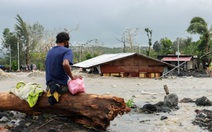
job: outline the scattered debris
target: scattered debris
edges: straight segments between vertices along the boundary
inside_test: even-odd
[[[142,123],[150,121],[151,120],[141,120],[140,123]]]
[[[170,108],[174,108],[174,107],[178,106],[178,96],[175,94],[168,94],[170,95],[166,95],[164,98],[164,105],[170,107]]]
[[[212,103],[207,97],[203,96],[199,98],[198,98],[195,100],[194,100],[190,98],[184,98],[179,101],[181,103],[194,103],[198,106],[212,106]]]
[[[183,76],[186,77],[192,76],[193,77],[209,77],[209,76],[206,71],[203,70],[203,71],[194,70],[190,71],[191,70],[185,71],[181,70],[180,74],[178,75],[178,73],[175,69],[175,71],[173,71],[172,76],[180,76],[183,77]]]
[[[194,103],[195,101],[190,98],[184,98],[179,101],[181,103]]]
[[[207,97],[203,96],[203,97],[196,99],[195,104],[198,106],[212,106],[212,103]]]
[[[195,110],[196,114],[195,120],[192,122],[194,125],[198,125],[204,129],[206,129],[211,132],[212,130],[212,111],[210,110],[202,109],[204,110]]]
[[[141,113],[149,113],[147,114],[158,112],[168,112],[168,113],[172,111],[170,110],[174,110],[179,109],[178,104],[178,96],[175,94],[169,94],[168,86],[166,85],[164,85],[164,88],[166,95],[164,98],[164,101],[163,102],[159,102],[155,104],[145,104],[141,109],[140,107],[138,111]]]
[[[167,85],[164,85],[164,89],[167,96],[169,94],[169,90]]]
[[[45,72],[37,70],[34,70],[28,74],[27,77],[31,77],[44,76],[45,74]]]
[[[157,95],[157,93],[145,92],[147,91],[142,90],[141,93],[143,95]]]
[[[146,113],[150,114],[158,111],[157,108],[157,106],[152,104],[146,104],[141,108],[140,108],[139,112],[142,113]]]
[[[166,116],[161,116],[161,120],[164,120],[169,118]]]
[[[172,111],[172,110],[176,110],[179,109],[178,104],[178,102],[183,103],[194,103],[198,106],[212,106],[212,103],[207,97],[203,96],[200,98],[196,98],[198,99],[194,100],[190,98],[183,98],[182,100],[178,101],[178,96],[175,94],[171,94],[170,95],[169,90],[167,85],[164,85],[164,89],[166,94],[164,97],[164,101],[163,102],[159,102],[155,104],[147,104],[143,105],[143,107],[138,109],[138,112],[141,113],[151,114],[157,112],[163,112],[168,113]],[[212,111],[204,109],[202,110],[195,110],[196,114],[196,118],[195,119],[192,123],[195,125],[198,125],[204,129],[206,129],[211,132],[212,132]],[[161,115],[160,120],[164,120],[169,118],[166,116],[162,116]],[[146,120],[142,121],[139,122],[141,123],[146,122]]]
[[[5,79],[10,77],[10,74],[9,74],[5,72],[1,69],[0,70],[0,80]]]
[[[99,130],[92,128],[88,128],[82,125],[74,123],[75,122],[71,121],[69,117],[63,116],[59,116],[47,114],[45,114],[39,115],[36,119],[35,116],[29,115],[27,115],[24,113],[13,111],[3,111],[0,114],[5,116],[0,117],[0,122],[1,124],[0,131],[4,131],[21,132],[30,132],[28,131],[35,132],[39,131],[41,132],[52,131],[56,132],[63,131],[71,131],[69,130],[75,131],[94,132],[98,132]],[[54,125],[56,124],[62,124],[60,125]]]

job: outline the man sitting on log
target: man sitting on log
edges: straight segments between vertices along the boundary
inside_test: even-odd
[[[57,33],[56,40],[57,45],[54,47],[47,53],[45,65],[46,65],[46,80],[47,90],[48,102],[52,105],[58,102],[59,102],[59,98],[61,94],[69,91],[68,89],[67,82],[69,79],[70,78],[73,80],[78,78],[82,78],[82,76],[77,75],[73,75],[71,70],[72,70],[71,66],[69,65],[73,65],[73,56],[72,51],[73,50],[69,49],[69,38],[70,40],[69,34],[65,32],[62,32],[58,34]]]

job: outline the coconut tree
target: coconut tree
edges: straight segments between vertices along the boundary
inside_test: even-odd
[[[208,25],[204,19],[200,17],[193,17],[187,30],[188,33],[195,34],[199,34],[200,36],[201,42],[199,46],[199,50],[204,49],[205,49],[205,52],[208,53],[209,48],[210,44],[209,46],[210,39],[212,38],[212,25],[209,29]]]
[[[26,22],[19,16],[21,15],[17,15],[16,19],[17,21],[16,25],[15,23],[15,28],[16,36],[18,37],[19,41],[22,45],[21,46],[25,56],[25,63],[28,64],[29,64],[32,59],[32,54],[41,50],[37,48],[42,41],[44,33],[44,27],[38,23],[37,22],[31,25],[32,24],[26,24]]]
[[[17,33],[17,37],[21,39],[21,40],[25,46],[25,60],[27,65],[29,62],[29,45],[30,47],[29,41],[30,37],[29,36],[29,30],[27,25],[20,16],[21,15],[17,15],[16,20],[17,20],[17,24],[15,24],[15,30]]]

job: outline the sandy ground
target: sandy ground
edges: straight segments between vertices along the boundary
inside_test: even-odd
[[[126,101],[134,97],[134,102],[138,107],[142,107],[144,104],[149,103],[154,104],[160,101],[163,101],[165,93],[162,86],[167,85],[169,88],[170,93],[174,93],[178,95],[179,99],[180,100],[184,98],[190,98],[194,100],[203,96],[205,96],[210,100],[212,100],[212,78],[177,77],[163,79],[161,80],[154,79],[134,78],[107,77],[103,77],[98,75],[92,75],[84,73],[77,73],[83,75],[87,94],[88,93],[97,94],[108,94],[121,97],[125,99]],[[178,105],[180,109],[176,111],[172,111],[171,113],[144,114],[136,112],[133,110],[130,112],[121,116],[117,116],[111,123],[107,130],[107,131],[112,132],[156,132],[203,132],[208,130],[204,130],[198,126],[193,125],[192,122],[195,118],[195,110],[198,109],[200,110],[205,109],[212,110],[212,107],[201,107],[197,106],[193,103],[179,103]],[[45,83],[45,74],[42,72],[27,73],[20,72],[18,73],[6,73],[2,77],[0,73],[0,91],[8,91],[16,86],[17,82],[21,81],[30,82],[34,82],[38,83],[42,85],[44,90],[46,88]],[[160,120],[161,116],[166,116],[169,117],[165,120]]]

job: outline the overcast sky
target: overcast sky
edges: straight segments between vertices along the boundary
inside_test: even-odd
[[[114,38],[121,38],[122,33],[127,29],[139,28],[140,32],[136,38],[136,42],[141,46],[148,45],[147,35],[143,28],[150,28],[153,32],[153,43],[162,38],[167,37],[173,41],[178,37],[190,36],[195,38],[197,36],[190,35],[185,32],[189,25],[191,19],[196,16],[202,17],[211,27],[212,21],[212,0],[0,0],[0,37],[5,28],[9,28],[13,30],[16,23],[16,17],[18,13],[24,21],[30,24],[37,22],[45,27],[45,29],[52,31],[56,29],[56,31],[63,30],[65,27],[69,30],[76,28],[79,24],[79,30],[71,32],[71,43],[74,44],[75,42],[84,43],[88,40],[97,39],[105,44],[103,46],[118,47],[123,45]]]

